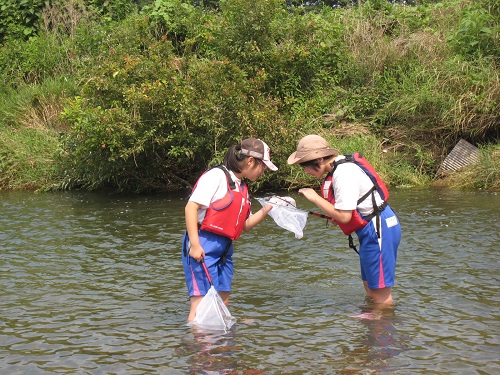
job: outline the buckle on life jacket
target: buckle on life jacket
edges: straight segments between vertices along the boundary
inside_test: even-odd
[[[221,257],[221,261],[222,265],[225,265],[226,263],[226,257],[229,251],[230,247],[232,243],[232,241],[229,241]]]
[[[387,201],[384,201],[381,205],[377,206],[372,213],[365,217],[363,217],[367,222],[371,221],[372,218],[376,216],[379,216],[382,211],[386,208],[388,204]]]
[[[354,244],[352,235],[349,235],[348,238],[349,244],[349,248],[352,248],[359,256],[359,253],[355,245]]]
[[[377,237],[380,238],[379,226],[380,220],[380,213],[386,208],[388,204],[385,200],[382,204],[377,207],[376,208],[372,213],[365,217],[362,218],[368,222],[372,220],[375,216],[377,217],[377,221],[376,226]],[[357,248],[354,244],[352,235],[349,235],[348,238],[349,244],[349,248],[353,249],[359,256],[359,254]]]

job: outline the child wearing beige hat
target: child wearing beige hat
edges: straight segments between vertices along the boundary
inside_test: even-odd
[[[361,154],[341,155],[339,151],[331,147],[323,137],[314,134],[303,137],[299,142],[297,148],[288,158],[288,164],[300,164],[306,173],[319,179],[323,178],[320,195],[313,188],[303,188],[298,191],[331,218],[331,222],[339,227],[349,238],[351,247],[359,254],[362,280],[368,297],[376,304],[388,304],[392,302],[392,289],[394,282],[398,247],[401,239],[401,228],[397,216],[387,203],[388,195],[387,188],[373,168]],[[356,233],[359,240],[359,253],[352,241],[351,233]]]

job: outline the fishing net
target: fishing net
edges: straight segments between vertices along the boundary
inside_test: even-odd
[[[207,293],[200,302],[196,310],[196,314],[195,318],[192,322],[192,324],[200,328],[208,330],[219,330],[228,331],[236,321],[236,320],[230,313],[214,286],[212,285]]]
[[[303,230],[307,222],[308,212],[303,210],[297,209],[295,200],[290,197],[286,197],[270,196],[272,197],[260,198],[256,198],[262,206],[269,204],[273,205],[273,209],[269,210],[269,214],[273,219],[277,225],[285,229],[294,233],[296,238],[299,239],[303,237]]]

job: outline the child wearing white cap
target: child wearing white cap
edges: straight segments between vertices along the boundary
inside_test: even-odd
[[[278,168],[270,161],[270,151],[268,145],[260,139],[254,138],[244,139],[240,144],[231,146],[226,153],[222,165],[209,169],[199,178],[194,187],[185,208],[186,231],[182,244],[182,258],[188,292],[190,299],[190,312],[187,321],[192,321],[195,317],[197,307],[204,295],[208,292],[210,285],[201,263],[202,260],[208,268],[213,284],[226,305],[228,305],[234,269],[232,257],[233,251],[233,240],[237,239],[243,231],[248,231],[264,220],[273,205],[266,205],[252,215],[248,189],[244,179],[255,181],[268,169],[275,172]]]

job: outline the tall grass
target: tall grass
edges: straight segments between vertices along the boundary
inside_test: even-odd
[[[488,0],[451,0],[414,7],[396,5],[383,1],[364,1],[362,7],[336,9],[325,8],[317,12],[290,11],[279,1],[226,0],[220,12],[204,11],[194,6],[176,7],[181,1],[157,2],[122,21],[114,23],[77,0],[51,3],[44,11],[42,33],[27,41],[8,41],[0,47],[0,187],[40,187],[61,179],[63,175],[83,186],[98,188],[107,184],[119,189],[143,190],[179,186],[175,181],[192,179],[204,168],[218,162],[229,145],[246,136],[260,136],[270,143],[281,171],[263,178],[255,187],[288,188],[315,181],[285,163],[301,136],[312,133],[321,134],[343,153],[362,152],[391,186],[428,185],[443,158],[461,137],[477,145],[486,144],[479,173],[463,176],[467,186],[498,186],[496,148],[499,135],[500,99],[497,8],[488,5]]]
[[[0,189],[37,189],[43,186],[50,186],[59,182],[59,172],[55,160],[58,141],[54,133],[50,132],[42,132],[32,128],[19,127],[21,128],[13,128],[3,129],[0,133]]]
[[[387,6],[384,11],[374,12],[369,8],[363,10],[364,17],[359,17],[356,11],[347,12],[343,20],[346,30],[344,37],[351,53],[347,66],[346,83],[351,86],[360,86],[367,96],[374,92],[379,101],[364,118],[370,122],[372,131],[391,140],[392,144],[416,167],[418,172],[431,175],[445,156],[462,137],[478,145],[490,139],[498,139],[500,132],[498,125],[500,121],[500,86],[498,74],[498,55],[491,47],[495,44],[500,50],[498,21],[494,21],[494,10],[487,7],[487,1],[454,0],[425,7]],[[465,48],[467,43],[476,49]]]
[[[62,180],[61,176],[64,172],[60,167],[58,151],[59,147],[59,134],[67,130],[60,120],[60,114],[66,97],[75,91],[75,82],[59,79],[47,79],[40,85],[23,85],[15,91],[11,90],[0,97],[0,161],[0,189],[37,189],[44,186],[52,186]]]
[[[11,126],[15,127],[22,126],[30,128],[37,128],[43,130],[55,129],[60,128],[61,124],[58,118],[63,107],[64,102],[64,98],[73,95],[76,91],[76,82],[70,78],[62,77],[60,78],[52,78],[44,80],[41,84],[25,84],[16,89],[10,89],[1,96],[0,105],[0,127]]]

